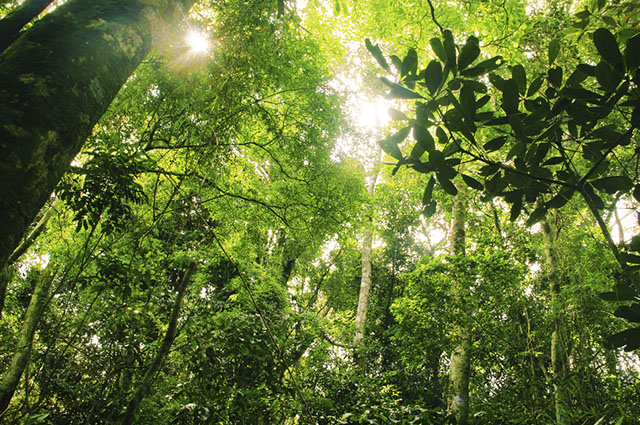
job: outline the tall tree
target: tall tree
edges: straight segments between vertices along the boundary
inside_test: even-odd
[[[454,279],[452,283],[452,291],[458,306],[458,312],[457,316],[459,321],[454,328],[454,340],[456,344],[451,355],[450,363],[449,390],[449,410],[454,417],[458,425],[467,425],[469,409],[469,384],[471,349],[471,330],[466,319],[464,289],[459,281]],[[466,203],[464,191],[459,191],[454,204],[450,238],[450,254],[454,256],[463,256],[465,252],[465,245]]]
[[[154,36],[162,36],[180,20],[196,0],[162,1],[135,0],[85,2],[80,0],[71,0],[44,17],[9,46],[0,56],[0,167],[0,267],[4,266],[8,257],[23,236],[28,226],[45,203],[96,124],[126,80],[150,50]]]

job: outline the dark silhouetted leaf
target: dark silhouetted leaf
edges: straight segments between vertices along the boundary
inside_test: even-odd
[[[548,54],[549,66],[551,66],[554,62],[557,57],[560,50],[560,42],[558,38],[554,38],[550,43],[548,47]]]
[[[423,211],[423,216],[424,214],[425,218],[429,218],[435,214],[437,205],[435,200],[425,207]]]
[[[632,37],[627,40],[625,52],[625,58],[626,68],[628,72],[631,72],[640,66],[640,33]]]
[[[453,196],[457,195],[458,191],[454,184],[448,179],[441,174],[436,172],[436,176],[439,183],[443,190],[447,193]]]
[[[563,76],[562,68],[558,67],[556,67],[548,70],[548,80],[551,85],[555,87],[560,87],[562,83],[562,74]]]
[[[432,95],[435,94],[438,89],[441,85],[443,76],[441,63],[436,60],[432,60],[428,65],[426,69],[425,80],[426,85],[428,90]]]
[[[625,351],[629,352],[635,350],[640,347],[640,327],[635,328],[631,328],[607,337],[607,341],[614,347],[617,348],[624,347]]]
[[[462,178],[466,185],[473,189],[478,190],[483,190],[484,186],[477,180],[467,175],[463,174],[462,173]]]
[[[414,137],[418,144],[426,151],[430,153],[435,150],[435,144],[432,136],[428,130],[423,126],[419,124],[415,124],[413,132]]]
[[[401,77],[409,74],[416,74],[418,60],[416,51],[412,48],[410,48],[402,63],[401,70]]]
[[[618,44],[613,34],[608,29],[602,28],[598,28],[593,35],[594,44],[600,55],[603,59],[613,66],[616,66],[622,64],[623,59],[619,49]]]
[[[545,207],[538,207],[531,213],[526,223],[527,226],[531,226],[536,223],[543,219],[546,214],[547,210]]]
[[[458,69],[463,70],[473,62],[480,54],[479,41],[475,36],[469,36],[464,46],[462,47],[458,61]]]
[[[633,183],[631,179],[625,176],[610,176],[594,180],[590,182],[596,189],[601,190],[609,194],[614,194],[619,191],[623,192],[627,192],[632,189]]]
[[[371,39],[365,38],[365,46],[376,60],[386,71],[391,72],[389,65],[384,56],[381,50],[378,45],[373,45],[370,40]]]
[[[447,60],[447,55],[444,48],[442,41],[438,38],[433,38],[430,40],[430,44],[433,51],[436,55],[442,62],[446,62]]]
[[[523,65],[516,65],[511,68],[512,78],[517,83],[518,90],[521,95],[525,95],[526,91],[527,82],[526,81],[526,74]]]
[[[502,107],[507,114],[518,113],[519,98],[518,89],[516,82],[512,79],[504,81],[504,86],[502,92]]]
[[[384,77],[381,77],[381,81],[391,89],[391,90],[387,97],[394,99],[400,98],[401,99],[414,99],[418,98],[423,99],[423,96],[398,84],[391,81]]]
[[[484,145],[483,148],[489,152],[495,151],[499,149],[505,144],[506,140],[506,136],[501,136],[491,140]]]
[[[541,87],[544,80],[542,76],[538,76],[531,84],[527,92],[527,97],[533,96],[533,95],[537,93],[540,88]]]
[[[432,194],[435,182],[435,179],[433,175],[432,175],[429,180],[425,189],[422,200],[422,204],[426,206],[430,204],[432,200]]]

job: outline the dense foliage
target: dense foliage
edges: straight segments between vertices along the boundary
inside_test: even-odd
[[[196,3],[182,23],[153,36],[154,48],[123,85],[0,273],[0,422],[10,424],[542,424],[634,424],[640,416],[640,327],[640,237],[635,211],[640,200],[640,31],[635,0],[570,2],[468,1],[400,3],[394,0],[307,2],[204,0]],[[0,12],[9,17],[34,7],[52,15],[60,2],[0,1]],[[207,46],[190,45],[184,34],[205,33]],[[20,30],[38,26],[38,12]]]

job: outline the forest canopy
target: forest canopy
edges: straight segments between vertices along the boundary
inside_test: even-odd
[[[455,0],[451,1],[339,0],[161,0],[2,0],[0,6],[0,423],[14,424],[635,424],[640,416],[640,211],[640,3],[636,0]]]

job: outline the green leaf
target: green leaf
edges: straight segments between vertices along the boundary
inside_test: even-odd
[[[384,77],[380,77],[381,81],[391,89],[391,90],[387,97],[393,99],[423,99],[425,98],[421,95],[398,84],[391,81]]]
[[[443,44],[444,48],[449,64],[451,64],[455,76],[456,70],[455,72],[457,62],[456,57],[456,48],[454,38],[452,32],[449,30],[443,30],[443,39],[444,37]]]
[[[625,319],[630,322],[639,323],[640,321],[640,304],[634,303],[630,306],[622,306],[618,307],[614,313],[615,316]]]
[[[537,93],[540,88],[541,87],[544,80],[542,76],[538,76],[530,85],[526,95],[529,97]]]
[[[436,60],[431,60],[426,69],[425,78],[425,82],[428,90],[431,95],[435,94],[440,87],[442,83],[442,78],[443,76],[441,63]]]
[[[447,60],[447,55],[444,48],[442,41],[438,38],[432,38],[430,41],[430,45],[433,51],[436,55],[442,62],[446,62]]]
[[[601,57],[614,67],[623,63],[623,58],[618,46],[618,44],[614,36],[608,29],[602,28],[598,28],[593,35],[593,41],[596,48]]]
[[[414,48],[410,48],[402,63],[401,72],[401,77],[409,74],[415,74],[417,70],[418,57]]]
[[[560,42],[558,38],[554,38],[550,43],[548,47],[548,52],[549,66],[551,66],[554,62],[558,55],[560,50]]]
[[[420,146],[426,151],[430,153],[435,150],[435,143],[433,138],[428,129],[423,126],[419,124],[415,124],[413,128],[413,134],[415,139]]]
[[[607,337],[607,341],[615,348],[625,347],[625,351],[629,352],[634,350],[640,347],[640,326],[635,328],[631,328]]]
[[[509,79],[504,81],[504,85],[502,90],[502,107],[507,114],[512,114],[518,112],[519,100],[518,88],[517,84],[513,79]]]
[[[510,221],[514,221],[519,217],[522,210],[523,201],[522,200],[522,196],[518,196],[512,204],[510,211]]]
[[[429,204],[425,207],[423,211],[423,216],[424,214],[425,218],[429,218],[435,214],[437,206],[436,201],[433,201],[433,202]]]
[[[465,44],[460,51],[460,55],[458,59],[458,69],[463,70],[473,62],[480,54],[479,41],[475,36],[469,36]]]
[[[629,285],[625,283],[619,283],[614,286],[614,291],[606,292],[599,294],[600,298],[606,301],[612,302],[623,301],[630,301],[635,299],[637,295],[634,289]]]
[[[506,136],[501,136],[496,138],[495,138],[484,144],[483,148],[487,151],[490,152],[495,151],[499,149],[505,144],[506,140]]]
[[[398,144],[405,140],[409,133],[411,127],[405,127],[400,130],[394,134],[378,142],[379,145],[383,150],[386,153],[399,161],[401,161],[403,158],[402,154],[398,146]]]
[[[517,83],[518,90],[521,95],[525,95],[526,91],[526,73],[524,67],[521,65],[514,65],[511,69],[513,80]]]
[[[614,194],[619,191],[623,192],[627,192],[631,190],[634,186],[631,179],[625,176],[610,176],[594,180],[590,182],[596,189],[601,190],[609,194]]]
[[[457,195],[458,191],[454,184],[448,179],[441,174],[436,172],[436,176],[439,183],[443,190],[447,193],[453,196]]]
[[[621,72],[616,72],[611,66],[604,62],[599,62],[596,67],[596,78],[598,82],[604,90],[611,92],[615,91],[624,76]]]
[[[630,73],[637,68],[640,67],[640,33],[632,37],[627,40],[625,51],[625,62],[627,71]]]
[[[526,223],[527,226],[531,226],[536,223],[543,219],[546,214],[547,210],[546,207],[542,206],[537,208],[530,214],[530,215]]]
[[[571,188],[567,188],[565,187],[560,190],[556,196],[546,203],[546,207],[553,209],[561,208],[563,206],[569,201],[575,192],[575,190]]]
[[[481,76],[491,72],[495,70],[503,64],[502,56],[498,56],[488,59],[477,64],[475,67],[466,69],[461,72],[462,75],[466,77],[473,78]]]
[[[462,177],[462,178],[466,185],[473,189],[478,190],[483,190],[484,186],[477,180],[470,176],[461,173]]]
[[[378,45],[373,45],[370,40],[371,39],[365,38],[365,46],[380,65],[383,68],[388,72],[391,72],[389,65],[384,56],[381,50]]]
[[[556,67],[548,70],[548,80],[551,85],[555,87],[560,87],[562,83],[562,77],[563,73],[562,68],[558,67]]]
[[[473,90],[465,84],[460,91],[460,104],[463,110],[465,117],[470,121],[474,121],[475,119],[476,106],[475,105],[475,96]]]
[[[431,204],[432,198],[432,194],[435,183],[435,179],[433,175],[432,175],[429,180],[426,186],[425,191],[423,195],[422,202],[422,204],[426,206],[430,204]]]
[[[393,108],[389,108],[388,110],[388,114],[392,120],[399,121],[403,121],[408,120],[407,116],[402,112],[398,110]]]

